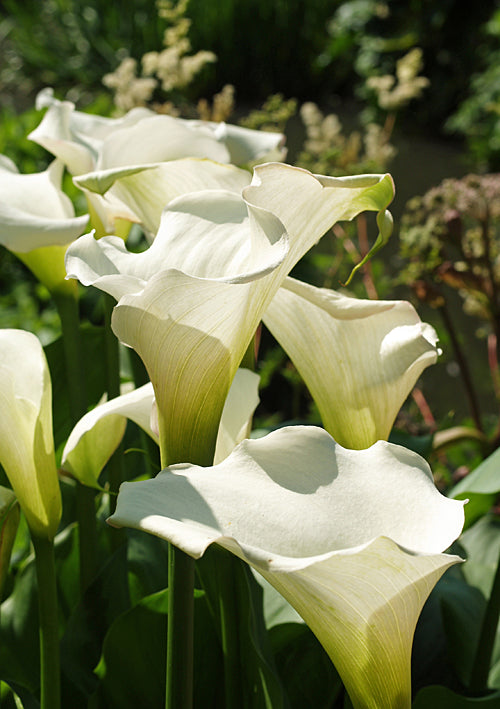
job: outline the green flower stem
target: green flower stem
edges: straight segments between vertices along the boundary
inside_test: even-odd
[[[119,343],[111,328],[111,318],[113,309],[115,305],[115,301],[109,294],[103,293],[104,302],[105,324],[104,334],[105,340],[107,382],[107,390],[108,400],[118,397],[120,394],[120,368]],[[120,445],[109,461],[107,466],[110,491],[110,514],[112,514],[116,506],[116,496],[123,478],[123,447]]]
[[[195,563],[192,558],[173,545],[169,544],[168,611],[166,685],[165,709],[191,709],[193,704],[194,608],[194,589]],[[160,425],[160,448],[162,468],[180,461],[168,460],[166,446]],[[214,450],[207,450],[205,456],[200,455],[198,460],[190,461],[195,464],[206,466],[213,464]]]
[[[206,594],[211,611],[219,626],[224,666],[225,709],[240,709],[244,694],[241,683],[242,669],[240,646],[238,610],[239,589],[237,580],[238,566],[243,563],[225,550],[214,545],[206,553],[198,569],[201,582]]]
[[[193,701],[193,639],[194,617],[194,575],[195,563],[193,559],[174,546],[169,544],[169,584],[167,650],[166,694],[166,709],[191,709]]]
[[[471,672],[471,676],[469,684],[469,688],[474,695],[481,694],[487,690],[488,677],[490,669],[493,650],[495,642],[498,623],[500,615],[500,555],[489,599],[483,617],[475,656]]]
[[[72,421],[75,425],[86,412],[87,406],[85,391],[85,381],[83,361],[83,345],[81,341],[77,289],[73,296],[69,296],[65,293],[52,293],[61,321],[64,352]],[[97,568],[97,534],[94,492],[91,488],[77,482],[76,497],[76,509],[79,532],[79,543],[80,587],[83,592],[94,576]]]
[[[40,647],[41,709],[60,709],[60,655],[58,625],[58,612],[57,591],[53,540],[46,539],[32,535],[32,540],[35,552],[35,559],[38,587],[39,617]]]

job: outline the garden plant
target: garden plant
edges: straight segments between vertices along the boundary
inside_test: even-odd
[[[218,60],[214,52],[191,47],[189,3],[159,2],[159,15],[168,25],[158,50],[124,58],[101,79],[115,97],[84,111],[55,87],[42,87],[25,116],[28,159],[17,145],[0,157],[0,268],[7,287],[0,304],[0,705],[6,709],[126,709],[138,706],[173,709],[449,709],[500,708],[500,531],[497,502],[500,485],[500,416],[483,412],[450,300],[457,294],[480,328],[492,397],[500,405],[499,343],[499,177],[488,173],[445,182],[408,204],[402,219],[398,275],[389,278],[382,265],[396,229],[391,211],[397,186],[388,170],[396,154],[393,135],[401,114],[431,88],[418,46],[403,46],[394,67],[365,78],[361,92],[369,110],[356,130],[345,129],[336,113],[273,94],[262,108],[235,122],[237,91],[228,84],[210,101],[193,99],[197,77]],[[464,420],[442,427],[432,415],[433,391],[424,383],[448,347],[456,360],[468,407]],[[290,165],[285,127],[298,109],[306,139]],[[366,3],[363,22],[349,34],[351,52],[372,19],[384,10]],[[330,26],[330,38],[339,38],[347,21],[339,9]],[[404,286],[412,301],[393,295]]]

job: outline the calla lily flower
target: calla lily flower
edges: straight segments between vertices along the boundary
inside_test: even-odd
[[[210,189],[223,189],[239,194],[251,182],[251,174],[246,170],[231,165],[218,163],[207,159],[191,158],[185,158],[135,167],[115,168],[86,174],[74,178],[75,184],[83,190],[100,195],[104,200],[108,200],[107,193],[112,187],[114,196],[120,200],[136,217],[151,241],[158,231],[163,210],[167,204],[175,198],[187,193]]]
[[[393,183],[389,175],[341,179],[315,176],[304,170],[277,163],[256,167],[252,184],[243,190],[242,196],[222,190],[209,190],[182,196],[172,201],[164,211],[158,234],[150,248],[141,254],[129,253],[121,240],[112,236],[95,241],[91,235],[84,236],[69,248],[66,262],[68,277],[78,278],[83,285],[93,285],[111,294],[118,302],[113,314],[112,326],[119,339],[136,350],[145,364],[155,391],[161,430],[168,432],[168,462],[187,460],[201,462],[201,451],[214,447],[221,413],[230,384],[266,308],[293,266],[335,221],[353,218],[359,211],[370,209],[384,212],[393,195]]]
[[[220,162],[240,165],[263,157],[283,144],[284,136],[280,133],[253,130],[234,125],[197,120],[189,120],[159,114],[146,108],[135,108],[119,119],[96,116],[78,111],[72,102],[59,100],[54,97],[52,89],[44,89],[37,97],[36,108],[48,108],[39,126],[27,136],[62,160],[73,175],[80,175],[96,169],[105,170],[114,167],[168,161],[189,156],[204,157]]]
[[[51,291],[58,289],[68,290],[69,284],[65,282],[64,256],[67,244],[81,235],[88,223],[88,215],[76,217],[70,200],[61,189],[62,174],[64,169],[63,163],[57,160],[53,161],[44,172],[29,174],[20,174],[12,161],[4,156],[0,156],[0,243],[19,257]]]
[[[404,301],[382,301],[360,300],[323,288],[318,288],[288,277],[267,308],[262,320],[290,356],[309,389],[318,407],[324,426],[337,442],[347,448],[367,448],[380,439],[388,438],[397,413],[423,370],[438,359],[437,334],[431,326],[421,321],[412,305]]]
[[[243,441],[221,464],[207,468],[186,464],[173,465],[149,481],[122,484],[115,513],[108,521],[112,526],[137,528],[167,540],[195,558],[201,557],[209,545],[217,543],[251,565],[290,602],[317,636],[340,673],[355,709],[409,709],[411,704],[410,663],[412,639],[418,616],[430,591],[446,569],[461,559],[441,553],[459,536],[464,520],[463,503],[447,499],[436,490],[428,465],[418,454],[380,440],[369,449],[359,451],[343,449],[322,429],[314,427],[286,427],[260,439]]]
[[[21,330],[5,329],[0,331],[0,460],[33,534],[37,536],[52,539],[56,532],[61,516],[61,499],[55,459],[52,426],[52,399],[50,375],[41,344],[35,335]]]
[[[99,488],[98,478],[107,462],[122,440],[125,431],[127,420],[133,421],[158,443],[158,433],[154,413],[156,411],[153,386],[149,383],[141,387],[98,405],[82,417],[71,433],[64,448],[62,455],[61,468],[87,486]],[[238,369],[225,403],[219,428],[214,461],[219,462],[229,455],[237,444],[249,435],[252,415],[259,401],[258,394],[259,375],[245,369]]]
[[[165,162],[190,156],[210,159],[222,163],[244,164],[273,152],[283,145],[284,138],[283,134],[251,130],[237,126],[194,120],[187,120],[165,115],[160,115],[147,109],[134,109],[119,119],[97,117],[76,111],[72,102],[56,100],[50,90],[46,90],[39,95],[37,107],[49,107],[40,124],[28,137],[43,146],[66,164],[70,173],[76,176],[92,172],[100,178],[111,169],[122,168],[132,168],[154,162]],[[110,230],[116,217],[136,221],[137,217],[123,204],[111,188],[105,199],[86,191],[89,202],[106,229]]]
[[[99,488],[98,478],[105,465],[122,440],[128,419],[134,422],[157,442],[157,438],[151,429],[150,421],[154,396],[152,386],[148,383],[142,387],[100,404],[83,416],[73,429],[67,441],[62,454],[61,468],[72,475],[84,485]]]

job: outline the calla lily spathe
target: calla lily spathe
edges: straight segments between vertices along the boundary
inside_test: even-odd
[[[0,331],[0,462],[4,468],[33,534],[50,539],[54,538],[61,516],[61,499],[55,459],[52,426],[52,400],[50,374],[42,347],[36,335],[20,330],[6,329]]]
[[[122,241],[110,236],[95,242],[91,234],[84,236],[69,248],[66,262],[68,277],[76,277],[85,285],[93,285],[113,295],[118,302],[113,314],[112,325],[118,338],[138,352],[146,366],[155,391],[161,429],[168,432],[168,462],[188,460],[200,462],[201,450],[213,449],[221,413],[230,384],[266,308],[290,270],[335,221],[353,218],[358,212],[367,209],[384,212],[393,195],[393,183],[389,175],[341,179],[315,176],[304,170],[281,164],[269,164],[256,167],[252,184],[239,195],[224,190],[207,190],[182,196],[172,201],[164,211],[159,231],[151,247],[141,254],[128,253]]]
[[[88,223],[88,215],[76,217],[72,203],[61,189],[63,163],[57,160],[53,161],[44,172],[29,174],[20,174],[12,161],[4,156],[0,156],[0,243],[20,258],[51,291],[59,289],[67,290],[69,285],[65,280],[64,256],[66,245],[82,234]]]
[[[117,119],[98,116],[75,110],[75,105],[69,101],[60,101],[54,97],[52,89],[44,89],[37,97],[36,108],[48,108],[40,124],[28,137],[62,160],[73,175],[123,166],[143,165],[152,162],[164,162],[189,156],[209,158],[218,162],[241,165],[253,160],[261,158],[283,145],[284,136],[280,133],[253,130],[234,125],[197,120],[182,119],[167,115],[161,115],[146,108],[135,108],[122,117]]]
[[[154,413],[156,411],[153,386],[149,383],[139,388],[125,393],[118,397],[100,404],[83,416],[71,432],[62,454],[61,468],[71,474],[83,484],[99,488],[98,478],[105,465],[122,440],[125,431],[127,420],[133,421],[158,443],[158,433]],[[237,444],[249,435],[251,426],[251,418],[258,403],[258,375],[246,369],[238,369],[225,402],[218,433],[215,456],[215,462],[219,462],[228,456]]]
[[[459,535],[464,522],[463,503],[447,499],[436,490],[428,464],[414,452],[382,441],[363,451],[347,450],[336,444],[325,430],[314,427],[287,427],[260,439],[244,441],[223,463],[206,469],[186,463],[172,466],[150,481],[122,484],[115,513],[109,520],[111,525],[138,528],[167,540],[195,558],[201,557],[210,544],[218,544],[250,564],[290,602],[321,641],[341,675],[356,709],[409,709],[411,702],[410,671],[411,644],[416,623],[426,598],[446,568],[459,561],[458,557],[441,554]]]
[[[276,159],[277,150],[279,159],[284,157],[282,134],[253,130],[225,124],[183,119],[159,114],[144,108],[133,109],[120,119],[97,117],[76,111],[73,103],[55,99],[50,89],[45,89],[38,97],[37,108],[49,107],[40,124],[28,137],[41,145],[65,163],[71,174],[75,176],[93,173],[93,178],[101,179],[114,169],[119,168],[131,169],[150,163],[165,162],[190,156],[210,159],[220,163],[234,163],[242,165],[270,154]],[[125,205],[111,187],[105,198],[89,192],[79,183],[86,192],[90,207],[107,231],[112,231],[116,218],[137,221],[137,216]]]
[[[290,356],[309,389],[318,407],[325,428],[339,444],[349,448],[367,448],[380,439],[388,438],[397,413],[423,370],[438,359],[437,334],[431,326],[421,321],[412,305],[404,301],[382,301],[362,300],[287,278],[267,308],[262,320]]]
[[[251,182],[251,175],[248,171],[231,165],[218,163],[207,159],[191,158],[184,158],[167,162],[142,165],[137,167],[114,168],[86,174],[74,178],[75,184],[87,192],[99,194],[106,200],[108,191],[112,188],[115,196],[135,214],[150,241],[155,237],[160,226],[162,213],[166,205],[174,199],[184,194],[209,189],[223,189],[239,194]]]

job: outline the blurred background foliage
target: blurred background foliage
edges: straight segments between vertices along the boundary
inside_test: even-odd
[[[431,86],[427,99],[414,106],[405,119],[429,132],[441,131],[448,118],[450,128],[468,134],[478,156],[487,161],[488,157],[479,146],[494,122],[496,126],[496,158],[500,154],[498,121],[500,12],[498,0],[487,0],[472,4],[456,0],[348,0],[221,0],[213,4],[202,0],[188,0],[187,15],[191,20],[189,38],[193,51],[209,50],[219,59],[207,66],[189,90],[198,96],[211,96],[227,84],[235,85],[239,102],[261,102],[275,92],[299,99],[320,101],[337,94],[344,98],[367,97],[366,80],[369,76],[393,72],[395,61],[413,47],[422,48],[425,71]],[[36,91],[50,84],[71,99],[86,103],[102,90],[102,76],[116,69],[126,55],[138,60],[147,52],[160,50],[168,19],[158,16],[155,0],[130,0],[115,4],[102,0],[4,0],[0,1],[0,100],[2,108],[28,108]]]

